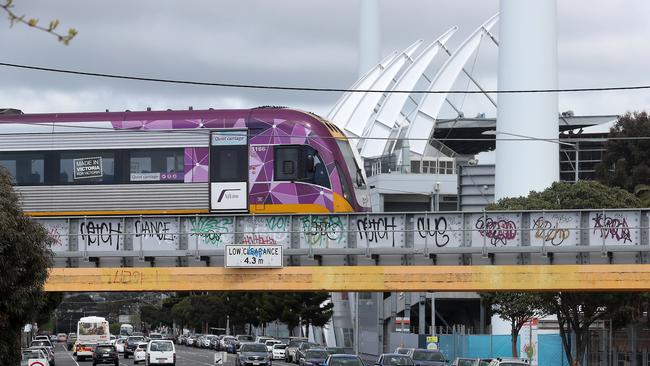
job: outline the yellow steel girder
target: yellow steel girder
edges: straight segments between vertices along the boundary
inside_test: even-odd
[[[107,291],[333,291],[515,291],[631,291],[650,290],[650,265],[642,264],[627,265],[510,265],[476,266],[316,266],[288,267],[277,269],[238,269],[215,267],[108,268],[52,268],[44,290],[52,292]]]

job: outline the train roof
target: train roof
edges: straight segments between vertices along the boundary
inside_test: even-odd
[[[291,108],[268,106],[249,109],[225,109],[144,111],[102,112],[58,113],[46,113],[24,114],[20,110],[8,109],[0,110],[0,134],[72,132],[87,132],[93,128],[100,128],[106,130],[145,130],[215,128],[239,128],[254,127],[248,124],[249,118],[256,118],[285,120],[304,125],[318,134],[331,134],[338,138],[345,138],[344,133],[332,123],[313,113]],[[55,128],[58,126],[65,129]]]
[[[216,109],[196,110],[190,109],[186,110],[132,111],[128,110],[119,112],[89,112],[67,113],[39,113],[29,114],[13,109],[9,109],[13,113],[0,113],[0,123],[5,123],[20,122],[22,123],[65,122],[119,121],[134,120],[184,119],[192,119],[207,118],[211,119],[241,117],[245,117],[249,115],[254,111],[263,110],[271,110],[276,111],[280,115],[288,115],[299,113],[307,115],[312,114],[300,110],[282,107],[258,107],[249,109]]]

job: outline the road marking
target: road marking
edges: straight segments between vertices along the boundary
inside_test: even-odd
[[[188,360],[194,363],[198,363],[203,365],[214,366],[212,363],[208,363],[192,359],[193,358],[189,358],[181,356],[180,357],[177,353],[177,357],[183,359]]]
[[[67,349],[68,348],[64,348],[64,350],[68,356],[72,359],[76,366],[80,366],[79,365],[75,359],[72,355]]]

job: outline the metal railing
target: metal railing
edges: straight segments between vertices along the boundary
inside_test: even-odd
[[[416,256],[436,259],[441,256],[479,256],[493,261],[495,255],[537,255],[552,261],[554,254],[571,253],[582,255],[594,253],[611,262],[616,252],[619,257],[625,253],[635,253],[634,258],[626,258],[626,262],[645,263],[650,247],[649,210],[633,209],[599,210],[444,212],[421,212],[297,215],[205,215],[72,217],[38,218],[53,238],[53,250],[57,258],[126,257],[186,257],[223,256],[223,247],[229,244],[270,245],[283,245],[285,256],[320,257],[330,255],[346,255],[372,257],[381,256]],[[517,263],[527,263],[520,257]]]

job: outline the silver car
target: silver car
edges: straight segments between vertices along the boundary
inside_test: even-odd
[[[256,343],[242,343],[238,354],[236,359],[235,366],[272,366],[271,356],[267,350],[266,346],[264,344]]]

